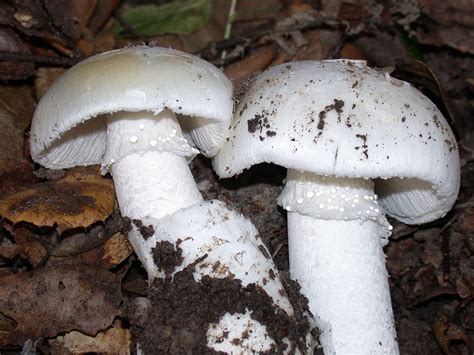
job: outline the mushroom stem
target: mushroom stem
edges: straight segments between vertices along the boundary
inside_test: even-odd
[[[146,217],[161,218],[182,208],[189,207],[202,201],[203,199],[197,187],[185,158],[166,152],[151,151],[143,154],[133,154],[125,157],[113,164],[112,171],[118,202],[123,215],[134,219],[142,219]]]
[[[167,109],[158,114],[154,114],[150,112],[122,112],[115,114],[108,118],[107,136],[107,149],[104,160],[104,165],[111,165],[117,197],[122,214],[133,219],[139,219],[150,217],[159,219],[180,209],[191,206],[202,201],[202,197],[199,191],[184,156],[193,156],[197,151],[189,145],[181,133],[181,129],[173,112]]]
[[[107,167],[111,166],[117,198],[122,215],[135,219],[153,218],[160,219],[179,210],[200,203],[203,199],[197,187],[185,157],[196,153],[195,149],[190,146],[182,135],[180,127],[173,112],[166,110],[156,115],[150,112],[120,112],[110,116],[107,120],[107,148],[103,165]],[[150,280],[156,277],[156,266],[153,259],[151,247],[144,243],[144,238],[138,230],[134,229],[129,232],[129,240],[146,270]]]
[[[316,325],[321,331],[320,340],[326,354],[398,354],[395,330],[384,255],[380,237],[383,227],[371,220],[357,220],[345,221],[317,219],[290,211],[288,215],[288,226],[290,275],[300,283],[303,293],[309,300],[309,307],[314,316]]]
[[[374,184],[371,180],[328,177],[289,170],[286,185],[278,201],[288,212],[288,234],[290,275],[301,284],[303,294],[308,297],[310,310],[315,317],[314,322],[321,332],[320,338],[325,354],[398,354],[395,330],[383,248],[390,233],[391,228],[386,219],[374,193]]]

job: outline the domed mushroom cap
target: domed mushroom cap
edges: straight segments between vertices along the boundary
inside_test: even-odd
[[[388,214],[406,223],[424,223],[443,216],[453,205],[459,189],[460,175],[459,157],[455,138],[446,120],[432,102],[410,84],[393,78],[386,74],[370,68],[362,61],[335,60],[288,63],[274,67],[264,72],[241,101],[236,111],[228,141],[213,161],[216,172],[222,177],[230,177],[257,163],[271,162],[299,171],[304,171],[326,176],[375,179],[375,190],[379,195],[379,202]]]
[[[135,112],[149,111],[157,114],[168,108],[181,117],[183,132],[193,139],[195,145],[207,156],[214,156],[225,140],[233,107],[231,82],[215,66],[199,58],[179,51],[156,47],[133,47],[104,53],[89,58],[70,69],[55,82],[39,103],[33,119],[31,131],[31,151],[33,159],[44,166],[51,168],[66,168],[78,165],[100,164],[106,148],[106,120],[96,116],[123,111]]]

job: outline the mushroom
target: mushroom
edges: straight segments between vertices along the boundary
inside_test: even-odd
[[[261,74],[238,105],[228,141],[213,160],[213,166],[220,177],[230,177],[257,163],[272,162],[288,168],[286,183],[277,202],[287,211],[290,275],[301,283],[302,291],[308,298],[311,312],[315,315],[314,323],[321,331],[320,339],[326,354],[397,354],[398,350],[383,250],[393,229],[386,220],[385,213],[407,224],[420,224],[443,217],[451,208],[457,197],[460,181],[460,162],[455,138],[445,119],[433,103],[410,84],[393,78],[386,73],[369,68],[364,61],[333,60],[288,63],[274,67]]]
[[[128,238],[151,279],[164,277],[163,265],[157,264],[154,252],[160,242],[172,230],[178,230],[169,241],[175,246],[180,245],[183,255],[183,265],[204,262],[209,266],[200,273],[216,277],[240,279],[245,287],[247,282],[255,282],[272,298],[275,312],[282,310],[289,322],[294,320],[292,308],[272,261],[266,258],[263,246],[252,224],[219,203],[204,202],[195,183],[187,162],[200,152],[209,157],[213,157],[226,139],[233,109],[232,88],[230,81],[213,65],[192,55],[165,48],[136,47],[117,50],[93,56],[70,69],[58,79],[41,99],[34,114],[31,130],[31,154],[34,160],[47,168],[60,169],[81,165],[101,164],[103,172],[111,171],[121,213],[134,221]],[[229,218],[228,224],[207,219],[217,210]],[[190,234],[188,216],[201,229]],[[167,217],[172,218],[174,224],[165,223]],[[219,266],[226,271],[218,274]],[[247,277],[250,269],[254,272],[251,277]],[[232,262],[236,257],[241,263]],[[218,223],[215,227],[206,224]],[[216,240],[224,240],[220,245]]]

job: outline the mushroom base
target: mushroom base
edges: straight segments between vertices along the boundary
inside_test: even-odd
[[[136,249],[149,251],[144,263],[152,280],[150,294],[153,307],[140,342],[145,348],[144,337],[152,341],[152,345],[158,341],[160,349],[148,348],[150,353],[182,353],[183,349],[193,353],[207,353],[211,350],[229,353],[258,353],[267,351],[271,353],[291,353],[293,349],[302,354],[307,348],[309,325],[299,306],[294,310],[292,301],[298,303],[294,297],[289,296],[268,252],[251,222],[243,216],[227,208],[224,203],[217,201],[206,201],[178,211],[161,219],[143,219],[142,224],[153,228],[153,235],[140,237],[140,229],[135,223],[131,232],[138,236]],[[175,348],[169,346],[176,340]]]
[[[310,309],[314,316],[316,325],[321,331],[320,340],[326,354],[398,354],[398,350],[384,255],[380,236],[385,232],[384,227],[372,220],[337,221],[317,219],[297,213],[289,212],[288,219],[290,275],[299,282],[302,288],[302,293],[308,297]]]

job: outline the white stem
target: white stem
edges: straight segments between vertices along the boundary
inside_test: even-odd
[[[202,201],[202,197],[196,185],[187,163],[184,158],[170,153],[164,152],[151,151],[141,155],[136,153],[125,157],[113,164],[112,171],[117,197],[122,214],[133,219],[142,219],[147,217],[160,218],[173,213],[179,209],[191,206]]]
[[[326,355],[331,354],[398,354],[398,349],[394,325],[391,302],[381,236],[385,227],[370,219],[345,221],[317,219],[297,213],[289,212],[288,219],[290,275],[301,283],[302,291],[309,299],[309,307],[315,318],[316,325],[321,331],[320,339]]]
[[[174,113],[168,109],[157,114],[149,112],[119,112],[109,117],[107,121],[107,149],[104,159],[104,166],[112,166],[112,173],[120,208],[123,215],[132,218],[141,219],[147,217],[160,218],[181,209],[203,201],[187,163],[185,157],[195,154],[195,149],[191,147],[182,135],[180,126]]]
[[[192,175],[184,156],[191,155],[195,152],[182,136],[180,127],[173,112],[166,110],[156,115],[149,112],[120,112],[108,117],[107,137],[108,142],[103,166],[111,166],[117,198],[122,215],[132,219],[159,218],[172,214],[178,210],[197,204],[203,200]],[[156,268],[149,248],[143,242],[143,236],[135,229],[129,233],[129,239],[136,253],[145,267],[150,278]]]

